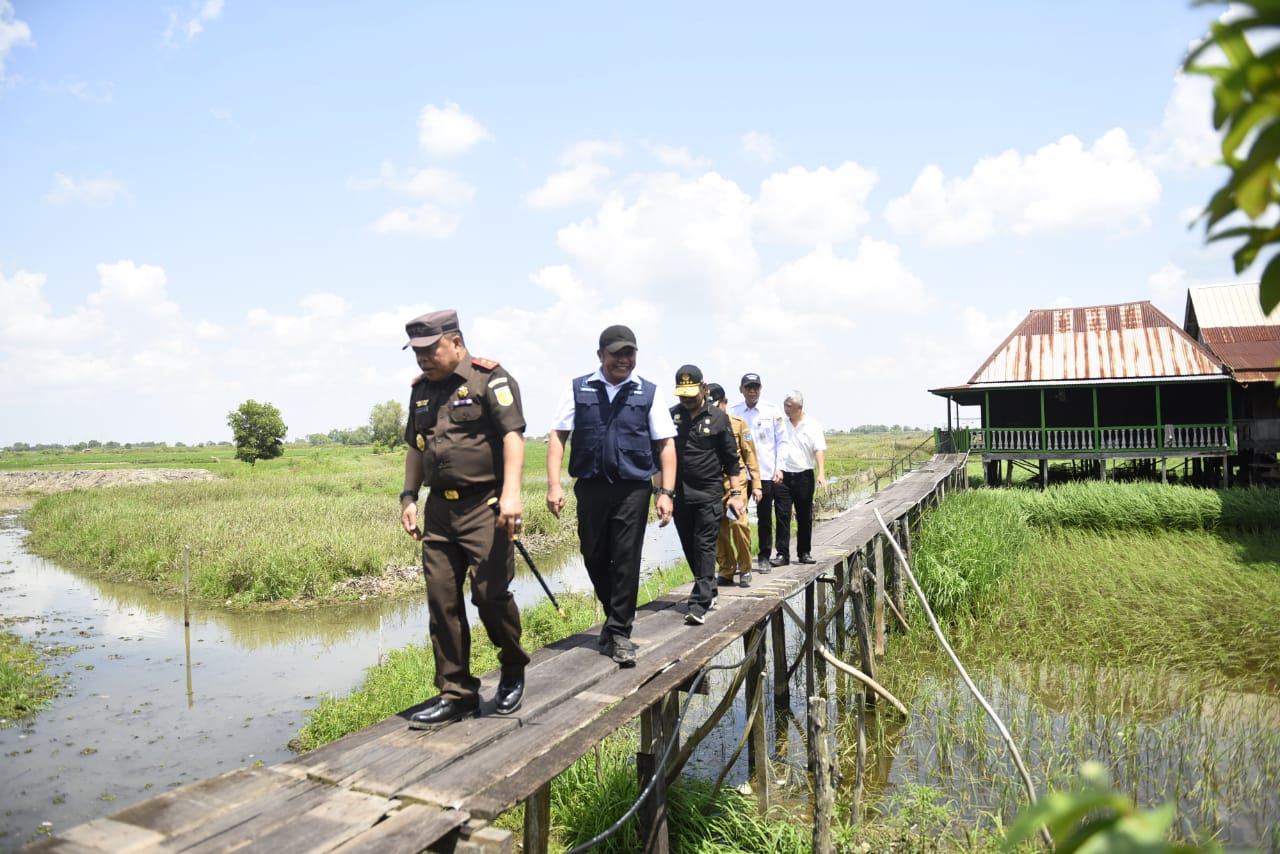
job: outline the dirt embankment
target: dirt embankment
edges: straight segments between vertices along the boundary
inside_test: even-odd
[[[48,471],[24,471],[0,472],[0,496],[11,497],[32,497],[74,490],[176,481],[215,480],[215,475],[205,469],[112,469],[106,470]]]

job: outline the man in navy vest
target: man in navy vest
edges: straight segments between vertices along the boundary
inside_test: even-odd
[[[601,366],[594,372],[574,379],[557,406],[547,449],[548,508],[558,518],[566,500],[560,476],[566,442],[570,442],[569,476],[576,478],[578,533],[584,563],[606,617],[600,639],[601,649],[623,668],[636,664],[636,648],[631,636],[638,596],[641,553],[651,494],[655,495],[660,527],[668,524],[672,516],[677,463],[672,439],[676,431],[666,407],[656,405],[657,385],[635,373],[637,346],[634,333],[627,326],[613,325],[601,332],[597,354]]]

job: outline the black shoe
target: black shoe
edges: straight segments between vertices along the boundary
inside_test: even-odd
[[[740,583],[741,587],[749,587],[751,582],[752,574],[750,571],[745,571],[740,574]]]
[[[816,559],[812,557],[812,555],[808,553],[803,553],[798,556],[799,563],[804,564],[816,564]]]
[[[462,719],[479,717],[479,701],[475,699],[469,702],[450,696],[443,696],[436,702],[411,716],[409,727],[416,730],[434,730]]]
[[[637,648],[634,642],[628,638],[617,636],[611,640],[606,650],[611,659],[622,668],[636,667],[636,656]]]
[[[691,604],[685,618],[686,625],[705,625],[705,620],[706,610],[699,605]]]
[[[522,702],[524,687],[524,675],[523,672],[510,678],[503,676],[498,685],[495,697],[495,712],[500,715],[510,714],[518,710]]]
[[[779,555],[770,559],[769,563],[771,567],[779,567],[789,565],[790,562],[787,556]]]
[[[757,562],[757,571],[765,575],[771,571],[771,561],[768,557],[760,556]]]
[[[721,576],[717,576],[717,587],[731,587],[736,586],[732,577],[726,578]]]

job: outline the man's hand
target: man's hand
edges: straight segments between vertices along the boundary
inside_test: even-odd
[[[521,534],[523,522],[522,517],[522,504],[519,492],[515,489],[513,495],[508,495],[505,490],[499,501],[498,514],[499,525],[505,528],[513,541]]]
[[[671,522],[673,513],[673,499],[669,496],[664,494],[660,494],[656,496],[655,505],[659,521],[659,528],[664,527]]]
[[[409,498],[404,498],[403,502],[401,518],[402,527],[414,540],[422,540],[422,532],[418,529],[417,522],[417,507],[416,502]]]
[[[562,485],[558,482],[554,482],[549,485],[546,500],[547,507],[554,517],[558,519],[565,503],[565,497]]]
[[[746,499],[741,495],[731,495],[728,500],[728,505],[739,518],[746,513]]]

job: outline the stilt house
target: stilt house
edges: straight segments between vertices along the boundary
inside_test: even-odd
[[[930,391],[948,399],[948,432],[939,436],[939,449],[968,450],[984,458],[990,483],[999,479],[1000,462],[1005,461],[1009,478],[1015,465],[1036,467],[1043,483],[1048,481],[1049,461],[1072,460],[1072,466],[1105,478],[1108,465],[1121,460],[1143,461],[1135,466],[1164,476],[1169,459],[1190,460],[1196,478],[1225,479],[1229,457],[1236,451],[1235,404],[1236,383],[1221,359],[1147,301],[1088,307],[1032,310],[965,384]],[[951,426],[955,406],[980,407],[982,427],[965,429]]]

